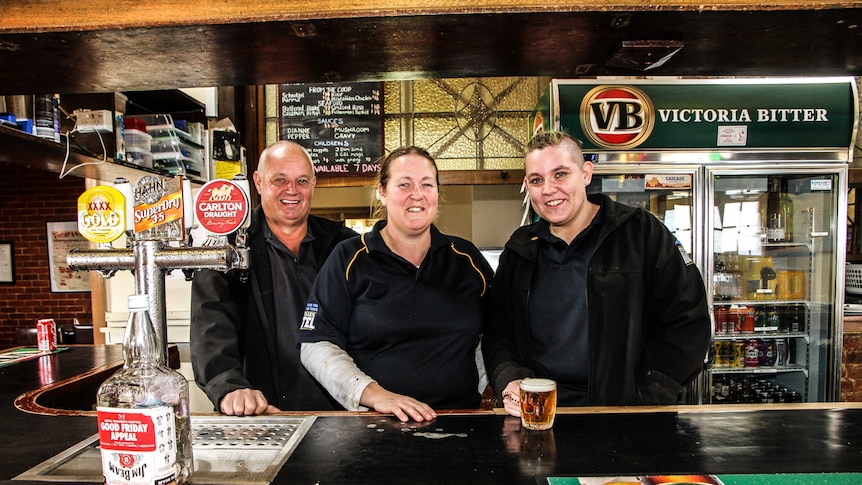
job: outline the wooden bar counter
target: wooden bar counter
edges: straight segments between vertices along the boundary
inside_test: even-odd
[[[276,484],[485,483],[546,484],[545,477],[625,477],[666,474],[759,475],[825,473],[852,474],[851,479],[862,478],[862,449],[862,403],[813,403],[809,404],[692,406],[636,408],[566,408],[559,411],[553,430],[546,432],[521,431],[519,420],[494,411],[444,413],[431,423],[401,423],[390,416],[373,413],[321,413],[272,482]],[[70,346],[68,350],[0,368],[0,483],[22,484],[27,482],[11,479],[96,433],[96,417],[94,411],[50,408],[86,400],[95,381],[99,382],[122,362],[119,346],[90,346]],[[60,389],[71,387],[78,398],[67,397]]]

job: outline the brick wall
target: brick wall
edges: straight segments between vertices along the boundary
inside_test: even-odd
[[[0,348],[17,345],[16,327],[34,327],[38,318],[53,318],[57,324],[70,328],[75,316],[89,321],[91,313],[90,292],[72,292],[66,293],[52,292],[49,277],[46,226],[47,222],[75,221],[77,198],[86,189],[84,179],[71,176],[61,179],[55,174],[42,171],[25,169],[14,165],[0,163],[3,175],[0,179],[0,241],[11,241],[14,245],[14,263],[16,280],[14,284],[0,284]]]
[[[840,400],[846,402],[862,402],[862,331],[845,332],[843,336],[844,341],[842,361],[841,396]]]

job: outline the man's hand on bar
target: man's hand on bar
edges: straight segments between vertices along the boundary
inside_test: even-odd
[[[248,416],[278,412],[279,409],[269,404],[267,400],[259,390],[245,388],[232,391],[223,397],[220,404],[220,409],[223,414],[234,416]]]

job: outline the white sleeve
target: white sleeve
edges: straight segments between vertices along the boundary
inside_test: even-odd
[[[327,341],[320,341],[311,343],[302,343],[300,347],[300,358],[302,363],[309,372],[330,394],[337,401],[348,411],[367,411],[368,408],[359,404],[362,393],[369,384],[375,381],[359,369],[348,353],[334,343]]]

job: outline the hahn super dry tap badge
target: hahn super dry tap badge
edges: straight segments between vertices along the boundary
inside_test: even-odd
[[[165,180],[151,176],[143,176],[134,187],[134,196],[135,200],[133,213],[135,233],[137,238],[141,239],[182,240],[184,235],[183,216],[182,184],[180,178]]]

